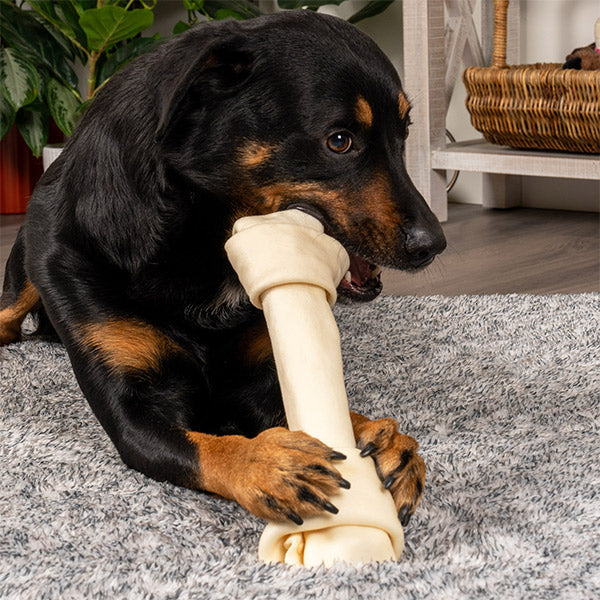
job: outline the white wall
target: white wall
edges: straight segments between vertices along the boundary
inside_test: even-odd
[[[600,2],[596,0],[527,0],[522,2],[521,53],[523,62],[562,62],[565,56],[575,48],[587,45],[594,40],[594,23],[600,16]],[[570,208],[574,210],[600,211],[600,182],[579,181],[542,178],[524,178],[522,186],[523,205],[547,208]]]

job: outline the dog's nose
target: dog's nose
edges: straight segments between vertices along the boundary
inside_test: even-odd
[[[412,267],[416,268],[425,266],[432,262],[436,255],[442,252],[446,246],[446,241],[440,227],[440,232],[435,232],[425,229],[417,228],[410,231],[406,236],[404,247],[408,260]]]

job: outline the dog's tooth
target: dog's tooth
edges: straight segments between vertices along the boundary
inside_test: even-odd
[[[351,272],[349,271],[347,271],[344,277],[345,280],[349,283],[353,282],[352,281]]]
[[[375,277],[381,274],[382,270],[381,268],[377,266],[373,271],[372,273],[372,277]]]

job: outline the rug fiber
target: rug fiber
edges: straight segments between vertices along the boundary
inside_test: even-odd
[[[265,524],[234,503],[151,480],[125,467],[81,395],[62,346],[32,338],[0,350],[0,599],[94,598],[316,599],[424,599],[495,598],[592,599],[600,595],[600,294],[543,296],[386,297],[359,307],[337,307],[336,314],[342,335],[346,379],[351,408],[372,417],[394,416],[405,431],[419,440],[428,469],[424,500],[406,530],[406,548],[401,562],[313,569],[259,564],[256,544]]]

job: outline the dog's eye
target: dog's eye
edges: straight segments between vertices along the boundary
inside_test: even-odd
[[[344,132],[336,132],[327,139],[327,145],[329,149],[337,153],[345,153],[351,148],[352,144],[352,139],[348,133]]]

